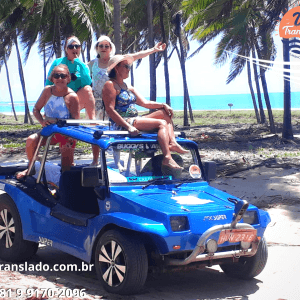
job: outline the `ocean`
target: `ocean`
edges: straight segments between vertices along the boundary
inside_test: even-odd
[[[227,105],[232,103],[231,110],[253,109],[253,104],[252,99],[250,94],[227,94],[225,95],[208,95],[190,96],[191,105],[193,110],[228,110],[231,108]],[[269,95],[272,109],[283,109],[283,93],[270,93]],[[174,110],[177,111],[183,110],[183,96],[171,96],[171,105]],[[0,100],[0,113],[10,114],[13,113],[12,109],[11,102],[3,101]],[[300,96],[300,92],[291,92],[291,105],[292,109],[296,109],[300,108],[300,104],[299,102]],[[14,101],[15,109],[17,114],[23,114],[25,110],[24,107],[24,101]],[[32,112],[33,107],[36,101],[28,101],[30,111]],[[161,103],[165,102],[165,97],[157,97],[157,102]],[[262,100],[265,109],[265,103],[263,93],[262,95]],[[147,109],[142,109],[141,110],[139,106],[138,109],[142,111]]]

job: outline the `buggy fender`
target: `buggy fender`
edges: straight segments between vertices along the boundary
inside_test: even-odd
[[[118,212],[116,213],[112,213],[105,215],[102,216],[104,224],[116,224],[116,225],[127,229],[151,234],[155,234],[161,236],[166,237],[169,235],[168,231],[163,223],[157,222],[150,219],[127,213],[122,213]]]
[[[259,210],[260,225],[264,228],[266,228],[269,223],[271,222],[271,218],[268,212],[267,212],[263,210],[259,209],[258,212]]]

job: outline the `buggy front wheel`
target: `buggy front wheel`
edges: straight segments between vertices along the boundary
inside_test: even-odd
[[[144,246],[141,242],[124,231],[114,230],[110,230],[105,232],[98,242],[95,253],[95,265],[98,277],[107,292],[126,295],[127,294],[134,294],[141,290],[146,280],[148,271],[148,263],[146,251]]]

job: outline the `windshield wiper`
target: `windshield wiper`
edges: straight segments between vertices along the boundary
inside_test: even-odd
[[[168,179],[169,181],[170,177],[168,176],[162,176],[164,177],[154,179],[150,181],[144,186],[142,188],[143,190],[153,184],[157,183],[161,181],[164,181]]]
[[[184,183],[192,182],[197,181],[201,178],[189,178],[187,179],[182,179],[180,183],[176,184],[175,187],[176,188],[180,186]]]

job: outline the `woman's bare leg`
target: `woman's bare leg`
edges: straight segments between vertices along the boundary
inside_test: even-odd
[[[74,163],[74,153],[75,149],[71,147],[68,144],[61,146],[61,150],[60,148],[61,154],[61,170],[62,172],[70,170],[71,167]]]
[[[26,141],[26,152],[28,160],[28,165],[30,165],[33,159],[34,155],[35,152],[39,141],[40,135],[36,133],[29,136]],[[28,172],[28,169],[25,170],[17,173],[16,178],[19,179],[20,179],[26,176]]]
[[[144,131],[149,131],[153,130],[158,129],[158,142],[160,146],[164,156],[162,164],[168,166],[172,167],[170,168],[183,169],[173,160],[169,147],[169,132],[167,122],[164,120],[159,119],[142,117],[143,118],[137,118],[134,123],[133,125],[139,130]]]
[[[92,89],[90,86],[86,86],[77,91],[77,94],[79,98],[80,106],[80,110],[85,109],[87,115],[89,119],[95,119],[95,99],[93,94]],[[98,146],[92,146],[93,158],[92,165],[93,165],[97,166],[98,164],[99,151],[100,151]]]
[[[85,109],[86,111],[86,113],[89,119],[95,119],[95,101],[92,90],[91,86],[86,86],[77,91],[77,94],[79,98],[80,110]]]
[[[180,154],[184,154],[189,152],[190,151],[186,150],[177,143],[176,138],[174,132],[173,124],[172,120],[167,114],[164,109],[159,109],[161,110],[158,110],[145,116],[145,117],[149,118],[162,119],[166,121],[168,126],[169,136],[169,147],[170,151],[174,151]]]

